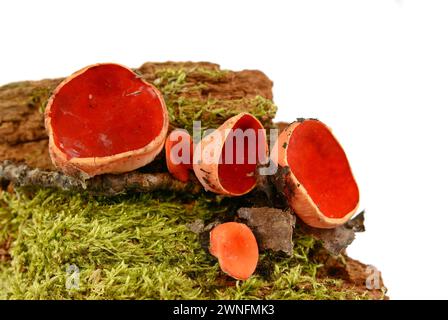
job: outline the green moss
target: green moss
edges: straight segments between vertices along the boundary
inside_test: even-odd
[[[163,94],[169,112],[170,122],[173,126],[191,131],[193,120],[202,120],[202,129],[212,128],[216,128],[229,118],[242,112],[248,112],[257,117],[268,129],[272,124],[272,120],[275,116],[277,109],[274,103],[270,100],[260,96],[238,99],[223,99],[203,98],[208,96],[202,92],[208,88],[206,82],[217,82],[228,74],[229,71],[210,68],[195,68],[186,69],[184,68],[175,69],[171,68],[161,69],[156,72],[157,77],[153,82]],[[191,82],[188,78],[193,76],[204,80]]]
[[[218,68],[213,68],[195,67],[197,68],[192,68],[190,71],[191,74],[198,74],[202,76],[206,77],[212,80],[219,80],[226,76],[229,72],[229,71],[224,69],[222,70]]]
[[[276,106],[269,100],[260,96],[252,98],[246,98],[231,100],[214,100],[216,99],[203,100],[195,98],[189,98],[179,97],[175,99],[167,100],[167,106],[170,116],[170,123],[177,127],[186,129],[192,131],[192,121],[197,120],[202,120],[202,130],[210,128],[217,128],[227,119],[242,112],[249,112],[260,120],[267,129],[271,126],[271,121],[277,110]]]
[[[8,298],[8,293],[10,292],[11,288],[11,279],[14,275],[12,268],[10,265],[4,262],[2,263],[0,260],[0,300],[4,300]]]
[[[183,69],[168,69],[164,70],[159,70],[156,74],[157,78],[154,80],[153,84],[159,88],[164,96],[168,96],[175,95],[179,94],[183,90],[186,83],[186,79],[187,75],[186,71]]]
[[[51,94],[52,90],[51,88],[45,87],[38,87],[34,89],[33,89],[30,97],[28,103],[29,106],[37,107],[40,113],[44,113],[47,102]]]
[[[35,196],[27,197],[22,191],[13,196],[4,192],[0,194],[0,244],[11,235],[14,240],[10,252],[12,259],[8,261],[0,261],[0,298],[15,299],[327,299],[364,298],[362,294],[342,288],[340,282],[330,279],[316,279],[316,271],[320,267],[307,258],[315,245],[312,239],[305,237],[296,237],[296,250],[291,258],[282,258],[270,253],[261,255],[258,272],[247,281],[234,282],[222,274],[216,260],[202,248],[197,235],[189,231],[185,224],[198,218],[209,219],[222,213],[227,207],[211,196],[202,196],[195,200],[188,196],[152,194],[99,198],[83,195],[73,195],[41,189]],[[66,289],[68,265],[76,265],[79,269],[79,289]]]
[[[199,85],[191,85],[188,78],[193,76],[201,78],[205,81],[210,81],[214,82],[218,81],[227,75],[229,71],[216,68],[193,67],[191,68],[162,68],[156,71],[156,78],[153,82],[162,92],[166,96],[176,95],[180,93],[188,93],[196,92],[203,88],[204,88],[199,81]]]

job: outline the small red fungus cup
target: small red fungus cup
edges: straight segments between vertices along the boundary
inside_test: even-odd
[[[234,278],[240,280],[246,280],[253,274],[256,269],[259,257],[259,251],[255,236],[249,227],[244,224],[235,222],[228,222],[219,225],[212,229],[210,233],[210,246],[209,250],[211,254],[217,258],[222,271]]]
[[[344,150],[325,124],[315,119],[303,119],[290,124],[280,135],[271,153],[271,159],[281,167],[290,169],[279,171],[284,183],[279,184],[285,189],[279,191],[284,193],[292,209],[304,222],[313,227],[322,228],[333,228],[343,224],[349,220],[357,210],[359,203],[359,191]]]
[[[165,143],[165,154],[167,167],[169,172],[177,179],[183,182],[187,182],[189,179],[189,174],[192,169],[193,157],[193,142],[190,135],[186,130],[180,129],[174,129],[168,136]]]
[[[89,66],[75,73],[63,81],[54,91],[47,104],[45,112],[45,124],[49,137],[49,150],[52,161],[55,166],[68,175],[84,178],[89,178],[100,174],[109,173],[116,174],[131,171],[150,163],[163,148],[169,124],[168,113],[162,96],[156,88],[142,79],[131,70],[118,64],[104,63]]]
[[[194,155],[193,169],[197,178],[206,190],[225,195],[236,196],[244,195],[252,190],[256,184],[256,176],[257,164],[266,162],[267,150],[266,133],[261,122],[249,113],[241,113],[224,122],[218,129],[203,138],[200,143],[195,146]]]

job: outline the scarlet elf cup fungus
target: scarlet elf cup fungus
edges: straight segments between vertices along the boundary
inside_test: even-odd
[[[254,235],[250,228],[245,225],[245,224],[233,222],[228,222],[216,226],[210,233],[210,253],[214,256],[218,258],[219,264],[223,272],[236,279],[241,280],[247,280],[254,272],[257,265],[259,256],[258,251],[258,246]]]
[[[243,195],[251,191],[256,186],[256,175],[257,164],[266,160],[267,154],[266,133],[262,125],[255,117],[248,113],[241,113],[224,122],[218,129],[203,138],[200,143],[195,146],[193,167],[195,174],[205,189],[219,194],[235,196]]]
[[[166,162],[168,170],[175,178],[183,182],[187,182],[189,179],[189,173],[192,169],[193,157],[193,142],[190,136],[186,130],[174,129],[168,136],[165,143],[165,150]]]
[[[119,173],[131,171],[147,164],[162,150],[167,132],[169,123],[167,110],[162,96],[156,88],[139,77],[131,70],[121,65],[108,63],[91,65],[75,73],[63,81],[54,91],[47,104],[45,112],[45,123],[49,138],[49,149],[51,158],[54,165],[69,175],[86,178],[105,173]]]
[[[289,204],[294,211],[303,221],[311,226],[319,228],[334,228],[348,221],[356,211],[359,203],[359,191],[344,150],[326,125],[318,120],[309,119],[307,120],[299,120],[289,125],[280,135],[271,153],[271,159],[281,167],[290,169],[285,173],[279,170],[283,180],[282,187]]]

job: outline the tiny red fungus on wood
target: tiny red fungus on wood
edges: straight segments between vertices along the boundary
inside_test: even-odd
[[[169,123],[167,110],[162,96],[156,88],[139,77],[132,70],[120,65],[108,63],[91,65],[75,73],[63,81],[54,91],[47,104],[45,112],[45,123],[49,138],[49,149],[52,162],[66,174],[86,178],[105,173],[120,173],[134,170],[151,162],[163,147]]]
[[[217,258],[222,271],[234,278],[240,280],[247,280],[254,272],[258,262],[259,254],[256,239],[251,229],[244,224],[235,222],[228,222],[216,226],[210,233],[210,253]]]
[[[265,160],[267,154],[266,133],[262,125],[255,117],[248,113],[241,113],[227,120],[216,130],[202,139],[201,143],[195,146],[193,169],[198,179],[206,190],[220,194],[236,196],[243,195],[251,191],[256,186],[256,175],[257,164]]]
[[[168,136],[165,143],[165,150],[166,162],[168,170],[175,178],[183,182],[187,182],[189,179],[189,173],[192,169],[193,157],[193,142],[190,136],[186,130],[174,129]]]
[[[344,150],[325,124],[317,120],[309,119],[305,120],[299,120],[291,124],[281,133],[271,154],[271,159],[281,167],[290,169],[280,178],[283,179],[282,187],[289,204],[295,212],[303,221],[311,226],[319,228],[333,228],[348,221],[356,211],[359,203],[359,191]]]

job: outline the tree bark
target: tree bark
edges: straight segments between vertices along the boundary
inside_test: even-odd
[[[200,192],[202,188],[196,180],[186,183],[176,180],[168,172],[152,173],[142,173],[136,171],[118,175],[113,175],[109,174],[96,176],[91,179],[84,181],[68,176],[56,171],[48,171],[35,168],[31,168],[25,164],[19,164],[6,160],[0,163],[0,181],[8,181],[19,187],[41,187],[52,188],[69,191],[80,192],[84,191],[94,195],[99,195],[112,196],[128,192],[152,192],[160,190],[167,191],[178,191],[193,194]]]

